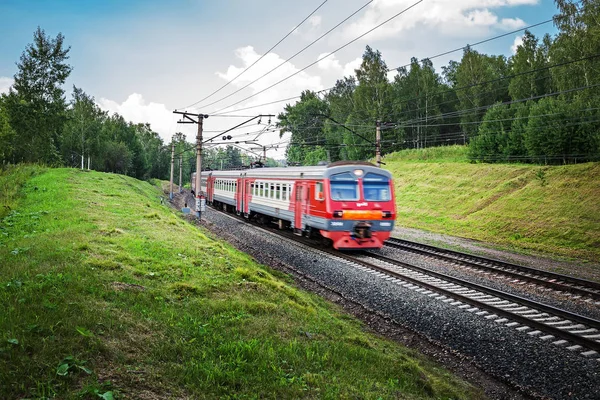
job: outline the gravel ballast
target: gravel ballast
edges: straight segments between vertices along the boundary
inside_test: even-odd
[[[334,258],[318,254],[262,231],[209,208],[203,215],[204,226],[256,258],[259,262],[294,273],[299,283],[339,302],[378,331],[427,353],[457,373],[464,368],[463,377],[484,389],[490,398],[497,399],[527,398],[513,390],[518,389],[533,397],[559,399],[600,399],[600,363],[594,358],[585,358],[578,353],[546,342],[510,327],[433,298],[379,277]],[[501,382],[509,383],[512,389],[504,386]],[[488,379],[487,374],[496,380]]]

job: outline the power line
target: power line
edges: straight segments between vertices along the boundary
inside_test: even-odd
[[[295,96],[270,102],[229,111],[220,112],[223,110],[220,110],[210,115],[212,116],[223,116],[226,114],[237,111],[241,111],[260,107],[296,99],[301,98],[300,94],[299,96]],[[471,48],[476,46],[505,36],[509,34],[513,34],[522,31],[545,24],[553,20],[546,20],[505,34],[486,39],[482,41],[467,45],[471,47]],[[466,46],[459,48],[442,53],[429,57],[424,58],[419,61],[422,61],[428,59],[432,59],[458,51],[462,50],[466,48]],[[330,91],[336,87],[334,86],[332,87],[315,92],[317,94]],[[412,64],[407,64],[402,67],[405,67],[409,66]],[[395,69],[390,69],[388,72],[390,72]],[[397,67],[396,69],[401,68],[401,67]]]
[[[424,1],[425,0],[419,0],[401,11],[397,13],[383,22],[372,28],[366,32],[360,35],[354,39],[339,47],[335,50],[324,56],[318,59],[314,62],[308,65],[296,72],[281,80],[254,94],[232,104],[219,110],[213,112],[212,114],[216,114],[226,109],[234,106],[268,90],[291,78],[296,75],[310,67],[316,64],[322,60],[332,55],[338,51],[346,47],[382,26],[408,11]]]
[[[472,44],[468,44],[465,46],[451,50],[429,57],[419,60],[421,61],[434,59],[439,57],[453,53],[460,50],[463,50],[469,47],[473,47],[494,40],[511,35],[515,33],[542,25],[546,24],[553,21],[553,18],[548,20],[544,21],[516,30],[490,38]],[[410,63],[396,68],[388,69],[387,72],[389,72],[410,66]]]
[[[232,79],[210,94],[198,101],[192,104],[183,108],[188,108],[194,106],[203,101],[211,97],[236,80],[260,61],[281,43],[288,37],[305,22],[323,6],[329,0],[324,0],[321,4],[306,17],[281,39],[261,56],[260,58],[255,61]]]
[[[370,4],[374,0],[370,0],[365,4],[336,25],[299,51],[292,56],[281,63],[272,69],[246,85],[232,93],[218,100],[208,104],[202,106],[203,108],[213,105],[222,101],[234,95],[270,74],[297,56],[316,43],[331,32],[344,23],[363,9]]]

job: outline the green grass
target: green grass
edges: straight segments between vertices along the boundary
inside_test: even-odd
[[[600,163],[591,163],[563,166],[543,166],[519,164],[480,164],[467,162],[466,148],[458,146],[401,152],[385,157],[386,167],[394,174],[398,212],[397,225],[470,238],[526,251],[535,251],[587,261],[600,262],[600,169]]]
[[[2,202],[11,205],[0,226],[0,398],[60,399],[159,398],[318,398],[480,399],[482,394],[411,351],[366,332],[363,325],[315,295],[297,290],[287,276],[265,267],[179,218],[172,210],[160,204],[161,189],[124,176],[66,169],[39,170],[30,166],[3,174]]]

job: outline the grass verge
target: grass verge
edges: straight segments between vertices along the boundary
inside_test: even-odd
[[[446,148],[436,148],[395,153],[385,159],[387,169],[394,173],[398,212],[397,225],[442,233],[503,245],[515,249],[537,251],[585,261],[600,262],[600,163],[591,163],[561,166],[544,166],[517,164],[479,164],[467,162],[465,147],[453,146]]]
[[[171,209],[160,205],[160,189],[125,176],[67,169],[50,169],[39,175],[27,167],[17,173],[30,177],[21,187],[18,201],[13,197],[8,201],[13,205],[0,224],[0,398],[110,399],[115,398],[321,398],[480,399],[481,393],[410,351],[365,332],[362,325],[319,297],[296,290],[287,276],[255,263],[250,257],[216,240],[179,218]]]

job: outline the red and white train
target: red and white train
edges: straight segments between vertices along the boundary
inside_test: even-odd
[[[251,218],[259,218],[277,223],[281,229],[290,228],[297,234],[318,234],[331,240],[335,249],[366,249],[381,248],[393,229],[396,213],[393,185],[391,174],[369,163],[355,162],[337,162],[326,166],[249,169],[245,170],[203,171],[201,179],[201,190],[208,204]],[[192,190],[195,190],[195,172],[192,177]]]

